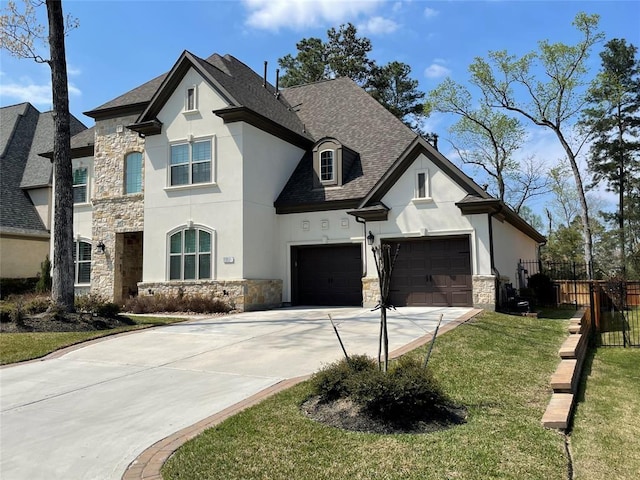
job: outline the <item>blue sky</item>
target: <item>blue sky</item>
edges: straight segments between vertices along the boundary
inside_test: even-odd
[[[372,39],[373,49],[370,57],[381,64],[394,60],[409,63],[422,91],[429,91],[447,76],[463,83],[467,80],[467,68],[476,56],[485,56],[489,50],[506,49],[517,55],[536,49],[537,41],[545,39],[573,43],[580,37],[570,23],[578,11],[601,15],[600,26],[607,38],[623,38],[640,47],[640,1],[429,1],[407,0],[390,1],[286,0],[213,0],[191,1],[67,0],[62,3],[65,12],[78,18],[81,26],[69,34],[66,41],[70,88],[70,106],[72,113],[87,125],[92,126],[92,120],[82,114],[170,69],[184,49],[204,58],[214,52],[233,55],[261,74],[264,60],[269,61],[269,80],[274,83],[278,58],[295,51],[295,44],[302,38],[314,36],[325,39],[327,28],[349,22],[355,23],[360,33]],[[51,109],[49,68],[29,60],[17,60],[0,51],[0,105],[5,106],[28,100],[41,110]],[[536,155],[547,158],[561,156],[554,139],[546,132],[531,128],[529,145]],[[428,120],[428,128],[447,139],[447,127],[455,118],[436,115]],[[600,64],[596,50],[590,59],[595,74]]]

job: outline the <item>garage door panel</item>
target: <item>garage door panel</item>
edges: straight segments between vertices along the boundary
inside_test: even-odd
[[[300,305],[345,306],[360,306],[362,302],[362,254],[360,245],[326,245],[321,246],[312,246],[292,247],[292,303]]]
[[[472,288],[469,237],[461,237],[430,239],[389,241],[391,245],[400,243],[400,252],[392,275],[391,294],[391,302],[397,306],[472,306]]]

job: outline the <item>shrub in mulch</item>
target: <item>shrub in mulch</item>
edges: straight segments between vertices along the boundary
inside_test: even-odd
[[[226,302],[212,296],[194,295],[173,295],[155,294],[147,296],[139,296],[128,298],[122,310],[138,314],[168,312],[210,313],[229,313],[233,308]]]
[[[322,422],[345,429],[381,433],[421,433],[449,427],[466,422],[466,410],[462,407],[454,405],[446,396],[429,370],[424,367],[418,358],[404,356],[391,364],[388,373],[380,371],[376,361],[366,356],[352,356],[348,361],[344,359],[329,365],[312,376],[311,381],[312,397],[303,404],[302,409],[308,416]]]

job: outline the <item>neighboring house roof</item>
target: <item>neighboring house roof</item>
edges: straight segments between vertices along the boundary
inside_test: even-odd
[[[51,165],[49,160],[38,155],[53,148],[53,117],[51,112],[41,113],[28,102],[16,105],[0,108],[0,158],[2,175],[0,175],[0,228],[3,232],[20,233],[46,233],[45,227],[25,190],[30,188],[45,187],[51,185]],[[87,128],[72,115],[71,124],[72,134]]]

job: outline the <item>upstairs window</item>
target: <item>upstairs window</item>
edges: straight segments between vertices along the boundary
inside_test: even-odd
[[[193,228],[179,231],[170,235],[169,240],[169,280],[180,280],[211,279],[212,234],[204,229]]]
[[[415,189],[413,201],[415,203],[429,203],[433,201],[430,195],[429,178],[429,172],[426,170],[419,170],[415,172]]]
[[[91,264],[91,244],[84,241],[78,241],[74,243],[73,253],[74,269],[74,280],[75,284],[90,284]]]
[[[125,156],[125,194],[132,194],[142,192],[142,154],[138,152],[133,152]]]
[[[186,89],[185,96],[185,111],[190,112],[188,111],[193,111],[197,110],[197,90],[195,85]]]
[[[173,186],[206,183],[211,182],[212,178],[212,156],[211,139],[196,141],[171,145],[170,150],[170,185]]]
[[[88,186],[87,182],[88,178],[88,169],[85,167],[81,167],[73,170],[73,200],[74,204],[87,203],[88,193]]]
[[[335,173],[334,150],[325,150],[320,153],[320,181],[323,183],[331,183],[335,181]]]

